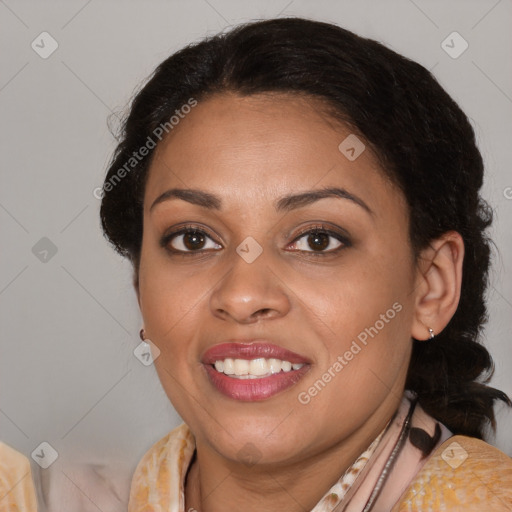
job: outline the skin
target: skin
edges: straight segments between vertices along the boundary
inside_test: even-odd
[[[386,178],[368,147],[355,161],[349,161],[337,147],[352,132],[327,117],[317,100],[275,93],[245,97],[222,93],[199,103],[156,149],[145,188],[143,238],[137,292],[147,337],[162,351],[154,363],[166,394],[196,437],[197,454],[186,480],[186,507],[205,512],[228,510],[310,510],[383,429],[400,403],[414,338],[428,339],[428,327],[440,332],[458,307],[463,249],[461,237],[453,231],[434,241],[415,262],[408,236],[408,210],[402,193]],[[241,402],[222,395],[210,383],[199,359],[207,348],[231,338],[263,338],[310,359],[310,370],[297,385],[261,402]],[[402,308],[307,405],[298,401],[298,394],[308,390],[366,328],[372,326],[397,302]],[[276,212],[274,203],[283,196],[326,187],[341,187],[363,201],[370,211],[350,199],[330,197],[287,212]],[[185,255],[170,253],[169,248],[187,249],[181,235],[164,247],[159,244],[163,235],[185,224],[204,230],[209,237],[201,251]],[[173,188],[202,190],[219,197],[221,209],[206,208],[181,199],[171,199],[150,207],[163,192]],[[317,254],[300,231],[320,224],[349,238],[350,244],[341,244],[332,236],[323,256]],[[234,250],[250,235],[264,250],[254,262],[248,263]],[[242,456],[250,444],[258,463],[247,466]]]

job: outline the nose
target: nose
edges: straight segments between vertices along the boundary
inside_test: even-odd
[[[230,269],[216,286],[210,296],[210,308],[213,315],[221,319],[241,324],[251,324],[259,321],[280,318],[286,315],[289,311],[291,306],[286,286],[276,271],[270,268],[268,260],[262,255],[250,264],[245,261],[235,252],[231,264]]]

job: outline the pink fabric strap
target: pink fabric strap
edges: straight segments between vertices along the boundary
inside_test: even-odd
[[[430,454],[452,434],[446,427],[428,415],[417,403],[413,394],[406,392],[398,410],[387,429],[368,463],[341,503],[332,512],[389,512],[426,462]]]

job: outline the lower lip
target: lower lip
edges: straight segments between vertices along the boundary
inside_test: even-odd
[[[230,377],[218,371],[211,365],[204,365],[211,383],[215,386],[218,391],[232,399],[243,401],[259,401],[267,399],[295,385],[309,370],[309,365],[305,365],[300,369],[287,372],[282,372],[266,377],[254,379],[239,379]]]

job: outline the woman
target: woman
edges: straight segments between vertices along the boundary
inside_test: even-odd
[[[133,263],[134,283],[144,323],[140,336],[151,346],[161,384],[184,423],[155,444],[139,463],[132,481],[129,511],[312,510],[509,510],[512,506],[512,466],[509,457],[481,441],[486,425],[494,426],[493,402],[511,402],[506,395],[481,381],[492,372],[492,359],[477,339],[486,316],[485,299],[490,246],[485,233],[492,215],[479,194],[483,176],[482,159],[466,116],[424,68],[382,46],[333,25],[300,19],[279,19],[249,24],[183,49],[163,62],[134,100],[103,187],[101,213],[103,230],[116,249]]]

